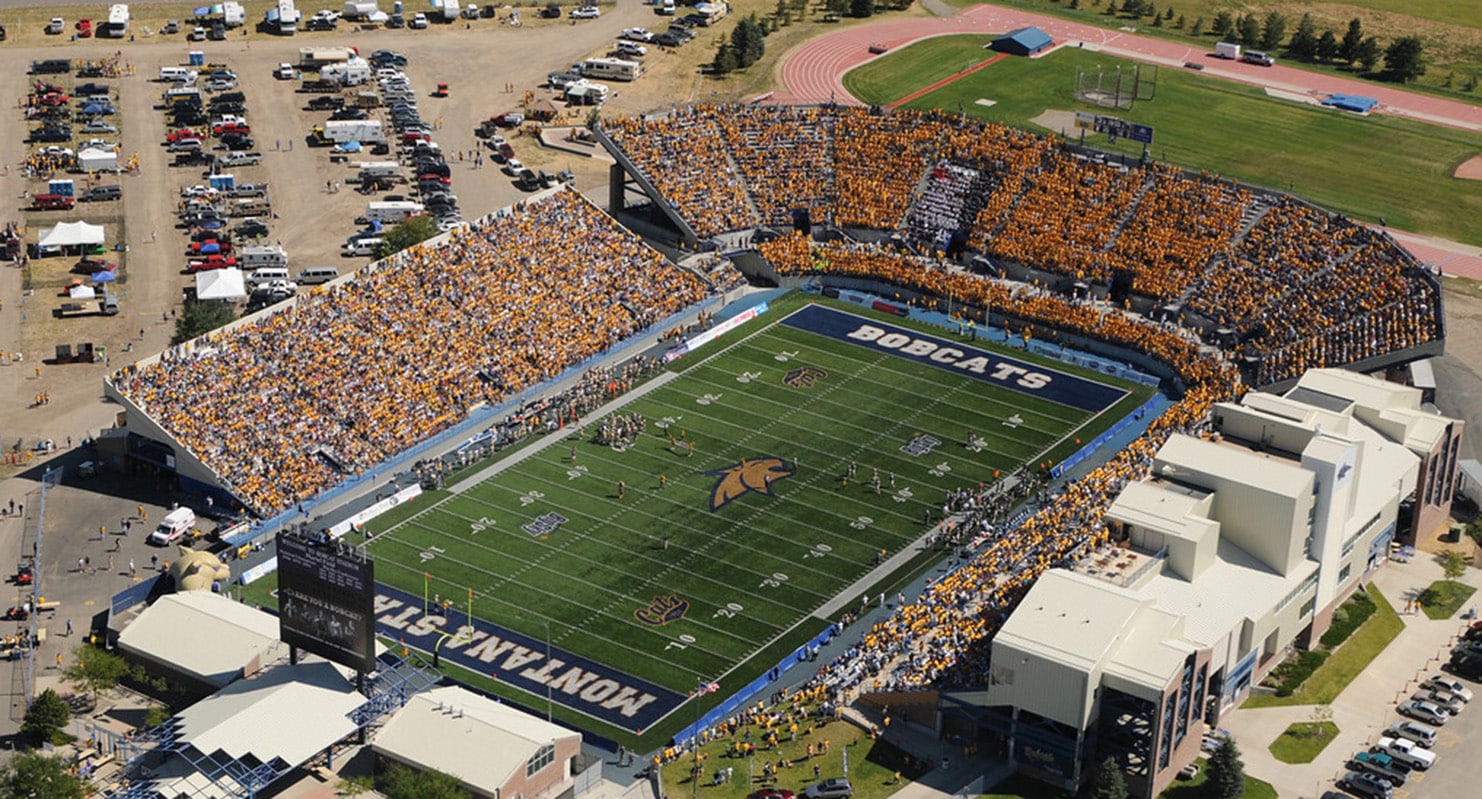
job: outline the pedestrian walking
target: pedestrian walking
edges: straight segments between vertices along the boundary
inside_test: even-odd
[[[137,575],[136,570],[135,561],[131,558],[129,561],[128,567],[129,575],[131,579],[135,579]]]
[[[666,551],[669,547],[669,542],[670,536],[667,532],[663,534],[662,543],[663,541],[663,547]]]
[[[618,499],[621,500],[625,497],[625,481],[620,479],[618,482]]]
[[[67,637],[71,637],[73,633],[73,623],[70,618],[66,621],[65,630],[65,634]]]

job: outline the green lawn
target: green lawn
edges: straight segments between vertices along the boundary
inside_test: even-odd
[[[1199,773],[1191,780],[1177,780],[1160,795],[1160,799],[1204,799],[1205,795],[1203,787],[1208,775],[1208,767],[1206,759],[1200,758],[1196,762],[1200,767]],[[1246,774],[1245,779],[1245,789],[1241,799],[1277,799],[1278,794],[1272,784]]]
[[[1432,583],[1420,596],[1421,606],[1426,615],[1433,620],[1447,619],[1453,616],[1459,609],[1475,593],[1475,589],[1463,583],[1449,580],[1443,580]]]
[[[1340,729],[1333,722],[1299,722],[1291,725],[1268,747],[1272,754],[1282,762],[1290,764],[1310,763],[1331,742]]]
[[[957,35],[934,38],[912,44],[885,57],[862,64],[846,73],[842,81],[845,88],[856,97],[882,104],[893,102],[913,92],[989,59],[998,54],[985,48],[985,37],[977,35]]]
[[[1482,151],[1482,135],[1380,115],[1363,117],[1268,97],[1261,89],[1173,68],[1142,65],[1142,80],[1157,80],[1152,100],[1138,100],[1133,108],[1115,113],[1076,102],[1072,96],[1078,72],[1113,81],[1119,67],[1125,79],[1136,63],[1079,49],[1063,49],[1039,60],[1008,58],[910,102],[908,107],[957,111],[1017,126],[1044,129],[1029,121],[1049,110],[1101,112],[1154,127],[1152,157],[1285,191],[1359,219],[1482,245],[1482,181],[1459,181],[1450,176],[1457,164]],[[935,69],[951,74],[959,69],[970,44],[982,45],[981,36],[949,36],[925,40],[852,71],[845,80],[871,92],[860,97],[869,103],[887,103],[931,82],[911,71],[918,66],[937,63],[930,51],[940,49],[948,53]],[[1086,135],[1086,143],[1137,157],[1142,146],[1128,141],[1108,146],[1104,136]],[[990,108],[976,103],[984,98],[996,101]],[[1079,130],[1064,130],[1071,138],[1080,138]]]
[[[1291,696],[1253,695],[1242,706],[1252,708],[1331,703],[1343,690],[1403,629],[1404,624],[1377,587],[1371,583],[1365,588],[1377,607],[1375,613],[1310,676]]]
[[[763,748],[766,731],[759,725],[748,725],[733,736],[720,739],[700,748],[702,775],[698,785],[691,778],[692,761],[686,756],[662,766],[663,795],[675,799],[697,796],[703,799],[742,799],[763,786],[792,791],[801,797],[805,788],[816,781],[814,766],[820,779],[844,776],[847,751],[847,775],[854,790],[854,799],[884,799],[905,787],[926,770],[919,765],[913,769],[906,766],[906,754],[888,742],[874,740],[864,731],[846,721],[834,721],[805,735],[809,723],[805,720],[800,726],[795,740],[790,740],[790,732],[781,731],[776,749]],[[755,758],[725,756],[733,743],[744,742],[747,731],[756,747]],[[763,764],[768,761],[774,764],[780,760],[792,761],[792,767],[779,769],[776,781],[762,783]],[[713,785],[715,771],[731,768],[731,778]],[[829,742],[827,753],[818,754],[825,739]],[[814,746],[814,758],[807,758],[807,746]],[[901,772],[900,782],[895,781],[896,770]]]

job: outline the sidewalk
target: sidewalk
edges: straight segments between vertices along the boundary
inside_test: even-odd
[[[1318,797],[1344,770],[1344,763],[1354,752],[1368,748],[1391,723],[1400,718],[1395,711],[1396,703],[1415,689],[1418,682],[1440,670],[1453,639],[1465,625],[1457,618],[1433,621],[1422,613],[1407,615],[1401,611],[1407,601],[1444,575],[1432,555],[1421,551],[1407,563],[1389,562],[1370,578],[1399,613],[1406,626],[1391,644],[1373,660],[1331,704],[1332,720],[1341,731],[1311,764],[1286,764],[1275,759],[1267,748],[1290,724],[1313,721],[1314,705],[1233,710],[1220,722],[1238,741],[1247,773],[1272,783],[1281,797]],[[1471,568],[1459,581],[1482,589],[1482,572]]]

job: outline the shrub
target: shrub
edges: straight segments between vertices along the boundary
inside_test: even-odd
[[[1328,649],[1335,649],[1351,636],[1375,611],[1375,605],[1366,593],[1359,592],[1336,610],[1330,627],[1320,638],[1321,645]]]
[[[1279,673],[1276,695],[1283,697],[1292,695],[1301,684],[1324,663],[1330,653],[1325,651],[1315,650],[1307,650],[1300,653],[1298,657],[1279,666],[1272,672]]]

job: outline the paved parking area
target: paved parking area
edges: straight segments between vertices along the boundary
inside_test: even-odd
[[[1292,723],[1312,721],[1315,707],[1301,706],[1237,710],[1223,717],[1221,726],[1231,732],[1239,743],[1247,773],[1272,783],[1282,797],[1320,797],[1347,770],[1345,764],[1357,752],[1369,748],[1392,723],[1402,718],[1395,710],[1398,701],[1409,697],[1426,677],[1439,672],[1449,657],[1450,644],[1466,623],[1458,618],[1434,621],[1418,613],[1401,616],[1406,626],[1399,636],[1365,669],[1331,705],[1332,721],[1340,728],[1338,735],[1311,764],[1290,765],[1277,761],[1266,748]],[[1475,703],[1444,727],[1435,750],[1440,756],[1435,767],[1412,777],[1396,793],[1396,799],[1438,799],[1475,795],[1475,786],[1482,783],[1482,759],[1470,756],[1482,734],[1482,704]],[[1407,563],[1388,563],[1370,578],[1397,609],[1444,574],[1431,556],[1422,552]],[[1470,568],[1462,580],[1475,587],[1482,587],[1482,572]],[[1482,694],[1482,684],[1473,689]]]

